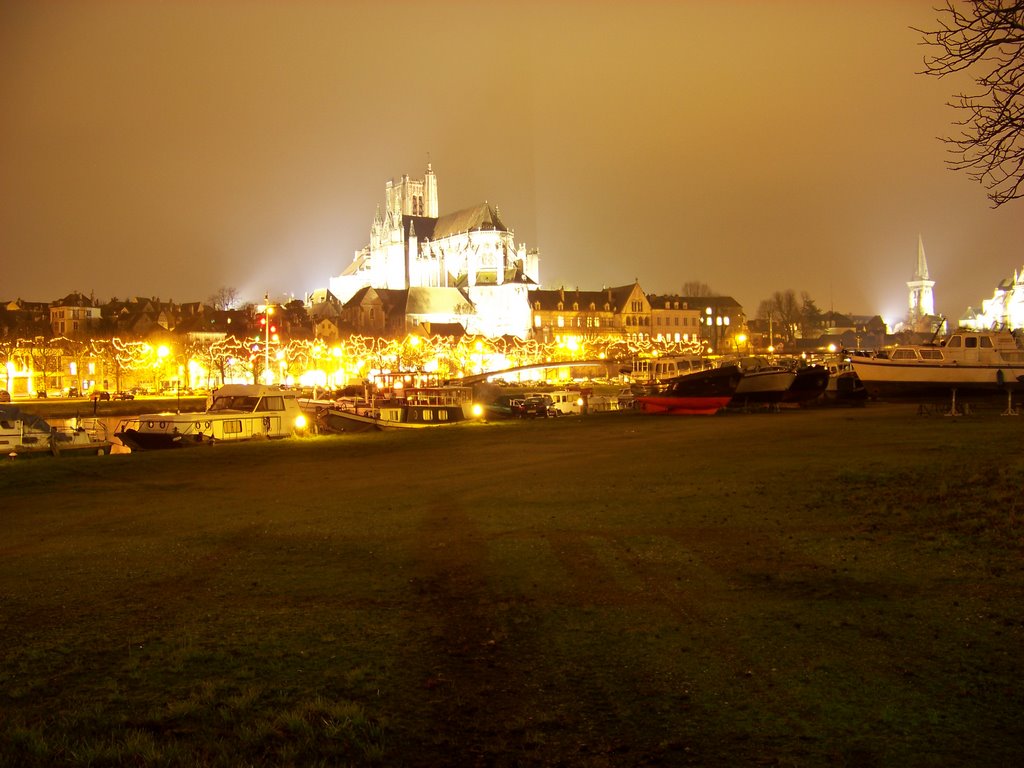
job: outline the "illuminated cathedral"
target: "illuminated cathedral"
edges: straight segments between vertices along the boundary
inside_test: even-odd
[[[364,288],[416,292],[418,302],[433,304],[438,311],[430,314],[436,321],[462,324],[468,333],[490,336],[512,335],[526,338],[530,329],[531,314],[528,291],[539,284],[539,253],[515,242],[514,233],[502,220],[497,207],[485,203],[439,216],[438,182],[429,162],[423,179],[410,179],[408,175],[385,183],[385,210],[378,208],[370,228],[370,240],[339,275],[330,279],[330,291],[344,304]]]
[[[1024,268],[1020,271],[1014,270],[1012,277],[1002,280],[990,299],[984,299],[980,310],[970,307],[960,321],[961,326],[978,330],[1003,328],[1013,330],[1024,328]]]

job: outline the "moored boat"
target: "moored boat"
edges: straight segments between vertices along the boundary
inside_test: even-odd
[[[94,420],[76,421],[75,426],[54,427],[43,418],[23,411],[16,406],[0,403],[0,451],[3,455],[14,458],[25,458],[39,456],[71,456],[104,455],[111,453],[112,445],[101,422]]]
[[[776,405],[782,401],[796,378],[796,371],[770,363],[763,357],[746,357],[735,362],[742,374],[729,407],[745,408],[757,405]]]
[[[150,413],[121,420],[114,434],[133,451],[175,448],[226,442],[237,442],[256,439],[277,439],[290,437],[305,432],[307,420],[298,405],[294,391],[275,386],[252,384],[233,384],[222,386],[213,393],[211,402],[206,411],[195,413]]]
[[[686,415],[713,415],[726,406],[733,397],[743,374],[736,365],[730,365],[717,368],[705,369],[673,378],[651,393],[636,397],[635,401],[645,413],[664,413]]]
[[[859,354],[850,356],[851,365],[871,397],[948,395],[954,390],[964,393],[996,394],[1021,390],[1024,377],[1024,350],[1015,335],[1005,330],[976,331],[959,328],[940,343],[913,345],[898,345],[869,356]]]
[[[479,417],[483,411],[473,403],[472,388],[458,385],[443,384],[420,374],[384,374],[377,378],[367,398],[338,403],[319,408],[317,412],[318,425],[327,432],[356,432],[372,430],[398,430],[428,428],[463,423]]]
[[[848,361],[829,365],[829,379],[825,391],[822,395],[822,401],[829,403],[851,405],[863,405],[867,398],[867,390]]]
[[[827,367],[820,365],[813,364],[799,367],[794,370],[794,378],[790,386],[784,394],[781,403],[803,405],[815,401],[823,395],[829,385],[830,373]]]

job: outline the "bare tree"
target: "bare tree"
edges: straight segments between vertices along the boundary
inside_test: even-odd
[[[807,339],[821,330],[823,316],[823,312],[817,307],[816,303],[807,291],[801,292],[800,322],[801,336]]]
[[[792,341],[795,337],[801,321],[801,306],[793,289],[774,292],[770,298],[762,301],[759,305],[758,316],[762,319],[771,321],[773,325],[773,336],[778,336],[788,341]]]
[[[688,297],[710,297],[715,295],[708,284],[700,281],[688,281],[683,283],[682,290],[682,295]]]
[[[921,30],[926,45],[937,47],[941,52],[934,56],[926,56],[924,74],[940,77],[974,68],[982,68],[975,77],[976,93],[958,93],[949,106],[961,111],[963,119],[955,122],[961,129],[961,135],[944,139],[955,158],[947,163],[953,170],[962,170],[985,187],[994,208],[1024,195],[1024,0],[947,0],[939,10],[938,29],[931,31]]]
[[[229,287],[221,287],[215,294],[208,299],[209,304],[219,311],[225,311],[235,308],[239,301],[239,295],[236,289]]]

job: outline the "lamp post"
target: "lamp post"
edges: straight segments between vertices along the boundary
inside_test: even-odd
[[[272,313],[272,308],[269,303],[269,294],[265,293],[264,317],[265,335],[265,355],[264,376],[267,380],[266,383],[269,384],[271,380],[269,361],[269,349],[271,328],[270,317]]]

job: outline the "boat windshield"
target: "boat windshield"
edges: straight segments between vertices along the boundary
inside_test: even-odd
[[[259,400],[259,396],[226,396],[216,397],[208,410],[212,412],[219,411],[239,411],[250,412],[254,411]]]

